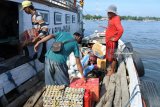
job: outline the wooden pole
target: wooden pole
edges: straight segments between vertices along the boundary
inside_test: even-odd
[[[122,107],[124,107],[128,101],[129,99],[129,90],[127,80],[126,71],[126,67],[123,61],[120,66],[122,66],[121,77],[121,86],[123,86],[122,91]]]
[[[109,76],[105,76],[103,80],[103,82],[101,88],[100,95],[100,99],[106,92],[108,87],[109,81],[110,76],[109,78]]]
[[[113,103],[114,107],[121,107],[121,96],[122,98],[121,93],[121,88],[123,88],[123,86],[121,86],[121,74],[123,69],[122,69],[121,65],[120,65],[117,72],[116,79],[116,84],[115,95]]]
[[[34,107],[35,103],[38,101],[45,89],[45,87],[44,87],[42,88],[41,88],[38,90],[37,91],[34,95],[30,97],[24,105],[23,107]]]
[[[110,79],[107,87],[107,91],[101,98],[99,102],[96,106],[97,107],[112,107],[112,105],[114,97],[115,90],[115,86],[116,80],[115,82],[116,74],[112,74],[110,77]]]
[[[104,97],[106,101],[106,103],[104,107],[112,107],[114,96],[116,84],[115,78],[116,80],[116,74],[112,74],[110,78],[110,82],[109,83],[107,92],[105,97]]]
[[[41,96],[37,102],[34,107],[43,107],[43,96],[41,94]],[[42,94],[43,94],[43,93],[42,92]]]

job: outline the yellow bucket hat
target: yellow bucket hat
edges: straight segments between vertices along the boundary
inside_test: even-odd
[[[24,8],[32,5],[32,2],[30,1],[23,1],[22,4],[22,9],[24,9]]]

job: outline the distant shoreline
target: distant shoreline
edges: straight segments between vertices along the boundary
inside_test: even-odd
[[[160,17],[154,17],[146,16],[148,17],[134,16],[120,16],[121,18],[121,20],[134,21],[147,21],[145,22],[152,21],[160,21]],[[86,14],[88,15],[84,15],[83,18],[86,20],[108,20],[108,18],[107,17],[103,17],[99,15],[100,16],[92,15]]]
[[[122,21],[134,21],[147,22],[160,22],[160,20],[128,20],[122,19]],[[108,19],[101,19],[103,20],[99,19],[83,19],[86,20],[90,21],[88,20],[93,21],[106,21],[104,20],[108,21]]]

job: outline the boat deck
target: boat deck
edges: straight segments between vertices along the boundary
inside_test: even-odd
[[[106,76],[104,77],[102,85],[100,94],[101,96],[101,98],[96,107],[113,107],[111,106],[118,107],[126,107],[124,106],[129,105],[128,100],[129,102],[129,77],[126,75],[128,75],[124,62],[121,62],[119,65],[118,69],[116,73],[110,76]]]
[[[122,107],[127,105],[127,101],[129,101],[129,93],[128,86],[129,80],[127,76],[124,62],[122,62],[119,66],[117,73],[116,73],[109,77],[110,76],[105,76],[103,80],[100,94],[101,98],[99,102],[96,106],[97,107],[112,107],[114,105],[116,107],[121,107],[122,104]],[[42,94],[44,93],[45,89],[41,82],[40,84],[39,82],[39,88],[37,88],[36,92],[25,102],[24,107],[43,107]]]
[[[129,89],[128,85],[129,83],[129,79],[127,75],[128,75],[126,70],[124,62],[123,62],[119,65],[118,69],[117,73],[116,73],[111,76],[105,76],[103,80],[101,89],[100,94],[101,98],[99,102],[97,103],[96,107],[113,107],[111,106],[117,107],[121,107],[122,104],[122,107],[126,105],[129,100]],[[37,88],[35,93],[27,100],[23,106],[26,107],[43,107],[42,95],[44,92],[45,91],[44,84],[42,86],[42,83],[39,83],[39,84],[38,88]],[[95,106],[96,105],[92,106],[95,107]]]
[[[24,107],[43,107],[43,96],[42,96],[45,90],[45,88],[42,84],[40,87],[40,88],[37,89],[36,93],[33,94],[27,101],[23,106]]]
[[[126,70],[124,62],[121,62],[116,73],[110,76],[105,76],[102,82],[101,83],[101,89],[100,94],[101,98],[99,102],[97,103],[96,107],[112,107],[113,105],[116,107],[121,107],[122,104],[122,107],[126,105],[129,100],[129,86],[128,88],[129,81],[128,74]],[[28,107],[43,107],[43,103],[42,98],[43,98],[42,94],[44,93],[45,89],[44,80],[40,80],[39,82],[39,78],[43,78],[43,73],[38,73],[40,74],[34,77],[29,80],[18,89],[22,91],[24,91],[22,94],[9,104],[8,103],[7,107]],[[92,106],[95,107],[95,106],[96,105]],[[23,90],[25,89],[25,91]]]

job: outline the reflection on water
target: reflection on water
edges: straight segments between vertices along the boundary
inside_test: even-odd
[[[160,105],[160,62],[160,22],[151,22],[133,21],[122,21],[122,24],[124,28],[124,33],[121,39],[125,42],[131,42],[133,46],[135,51],[139,54],[142,59],[145,69],[145,76],[141,78],[142,88],[142,92],[145,93],[145,96],[150,98],[145,99],[148,100],[147,105],[147,106],[154,107],[159,107]],[[84,21],[85,35],[89,35],[93,33],[96,29],[97,30],[101,32],[105,30],[104,28],[98,26],[107,26],[107,21]],[[148,88],[151,87],[153,88]]]

